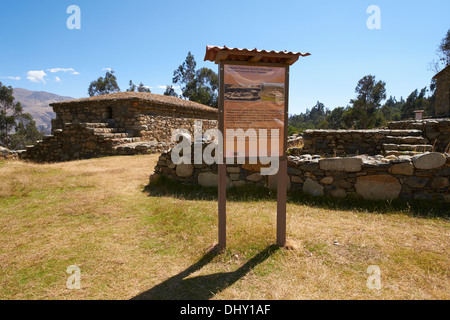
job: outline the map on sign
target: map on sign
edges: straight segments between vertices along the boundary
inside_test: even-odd
[[[227,65],[224,68],[224,138],[226,142],[224,146],[224,157],[249,157],[282,156],[284,147],[285,103],[285,67],[248,66],[244,65]],[[239,144],[238,140],[245,141],[245,147]],[[274,150],[272,140],[276,140],[276,150]],[[234,137],[229,133],[233,132]]]

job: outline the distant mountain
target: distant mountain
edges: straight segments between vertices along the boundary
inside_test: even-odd
[[[75,98],[60,96],[55,94],[42,91],[30,91],[25,89],[19,88],[13,88],[13,94],[15,98],[15,102],[18,101],[22,104],[25,113],[30,113],[35,121],[38,128],[41,127],[46,131],[49,132],[51,128],[51,119],[55,119],[55,114],[51,106],[49,106],[50,103],[64,101],[73,99]]]

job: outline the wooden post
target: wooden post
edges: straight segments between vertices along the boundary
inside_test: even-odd
[[[281,160],[279,164],[279,170],[277,174],[277,243],[280,247],[284,247],[286,244],[286,207],[287,185],[287,160]]]
[[[280,247],[284,247],[286,244],[286,211],[287,189],[288,180],[287,171],[287,145],[288,127],[287,123],[288,119],[289,89],[289,66],[286,66],[285,77],[285,108],[284,121],[283,144],[283,154],[280,158],[279,168],[277,180],[277,243]]]
[[[226,164],[224,163],[218,165],[218,236],[219,234],[218,241],[218,249],[221,251],[226,248]]]
[[[218,155],[219,159],[221,159],[222,163],[219,162],[218,167],[218,249],[221,251],[226,248],[226,167],[225,158],[223,153]],[[224,66],[223,62],[219,62],[219,104],[218,108],[219,113],[218,122],[218,128],[224,138]],[[225,145],[225,140],[221,142]]]

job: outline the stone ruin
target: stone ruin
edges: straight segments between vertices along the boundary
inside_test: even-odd
[[[448,152],[450,148],[450,65],[434,76],[436,83],[436,118],[432,119],[409,120],[392,122],[388,123],[387,128],[370,130],[307,130],[297,138],[303,140],[304,147],[292,150],[292,155],[311,154],[317,154],[328,157],[340,157],[360,155],[365,154],[369,155],[400,156],[413,156],[420,153],[433,151],[442,152]]]
[[[444,152],[448,151],[450,139],[450,119],[434,119],[412,120],[393,122],[388,123],[387,128],[368,130],[306,130],[302,135],[304,147],[298,150],[294,150],[294,155],[307,154],[317,154],[328,157],[340,157],[360,155],[365,154],[373,156],[375,155],[394,156],[407,155],[412,156],[421,153],[435,151],[440,152]]]
[[[362,155],[351,157],[343,157],[323,158],[317,155],[288,156],[288,190],[295,190],[315,196],[328,196],[339,198],[350,196],[360,197],[369,200],[388,200],[397,198],[446,202],[450,203],[450,155],[436,152],[428,152],[412,156],[392,156],[384,157],[380,155],[374,156]],[[218,187],[218,164],[176,164],[171,161],[171,151],[165,151],[160,155],[154,172],[150,177],[150,183],[154,182],[163,177],[185,184],[198,184],[205,187]],[[247,186],[251,185],[276,189],[277,185],[277,175],[264,176],[260,174],[260,166],[248,164],[227,164],[227,188]],[[191,163],[194,163],[194,149],[192,155]],[[203,142],[203,149],[208,145]]]
[[[288,189],[296,190],[316,196],[326,195],[338,198],[353,196],[371,200],[388,200],[397,198],[436,201],[450,203],[450,119],[445,117],[450,116],[450,66],[436,75],[436,114],[444,117],[439,119],[409,120],[389,123],[386,128],[370,130],[307,130],[302,134],[288,137]],[[150,178],[151,183],[162,176],[186,184],[197,184],[207,187],[216,187],[218,182],[217,165],[199,164],[176,164],[171,161],[170,150],[162,153]],[[259,166],[245,164],[235,165],[227,165],[227,188],[251,185],[274,188],[277,186],[276,176],[261,176]]]
[[[16,151],[10,150],[6,148],[0,146],[0,160],[17,160],[18,158],[18,152]]]
[[[447,67],[434,76],[434,78],[432,78],[436,80],[436,107],[435,112],[436,116],[441,117],[450,117],[450,66]]]
[[[45,137],[35,145],[26,147],[26,151],[20,153],[20,158],[37,162],[52,162],[94,158],[104,156],[146,154],[166,150],[173,146],[171,138],[173,129],[186,129],[193,134],[195,120],[201,121],[203,130],[217,127],[217,109],[193,102],[173,97],[147,93],[133,92],[122,92],[61,102],[51,104],[57,117],[52,121],[52,134]]]
[[[433,200],[450,202],[450,158],[448,154],[450,147],[450,118],[411,120],[389,123],[386,128],[371,130],[306,130],[303,135],[288,137],[289,154],[288,163],[288,188],[315,195],[328,195],[334,197],[358,196],[367,199],[391,199],[395,198]],[[164,176],[182,183],[217,186],[217,165],[197,164],[173,164],[170,158],[171,138],[174,129],[186,129],[193,135],[195,121],[202,121],[203,130],[217,127],[217,109],[182,99],[146,93],[124,92],[51,104],[57,116],[52,122],[52,134],[21,152],[0,150],[0,159],[26,159],[38,162],[55,162],[106,156],[161,153],[151,181]],[[227,187],[253,185],[276,188],[276,176],[260,176],[258,165],[227,165]],[[437,109],[444,117],[448,107],[449,67],[437,75]]]

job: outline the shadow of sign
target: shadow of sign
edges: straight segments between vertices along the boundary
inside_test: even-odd
[[[191,274],[201,269],[212,261],[219,253],[216,247],[211,250],[207,253],[197,262],[185,270],[148,290],[131,299],[134,300],[207,300],[213,297],[242,278],[255,267],[269,258],[275,252],[280,248],[275,245],[271,245],[259,253],[234,272],[226,272],[187,278]]]

